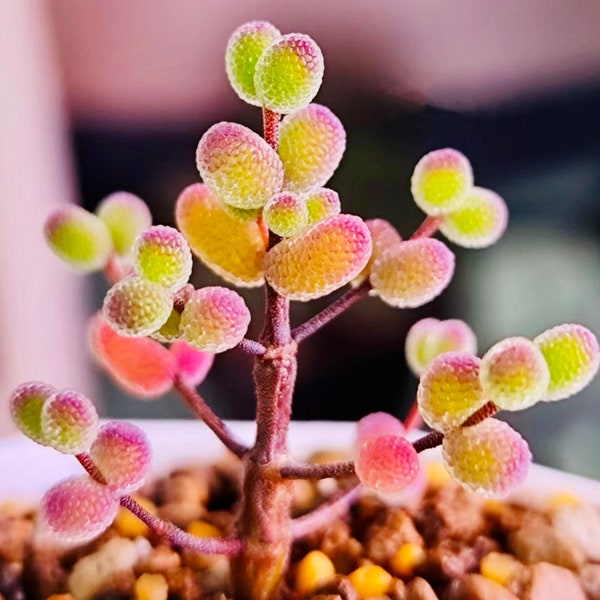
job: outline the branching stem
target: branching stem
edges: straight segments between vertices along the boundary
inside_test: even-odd
[[[350,289],[330,305],[304,323],[295,328],[292,332],[292,337],[298,344],[304,339],[313,334],[336,317],[341,314],[363,297],[367,295],[371,288],[369,281],[365,280],[360,286]]]
[[[264,345],[257,341],[244,338],[242,341],[237,344],[236,348],[237,348],[247,353],[255,356],[259,356],[263,355],[266,351],[266,347]]]
[[[432,216],[428,215],[414,233],[410,237],[411,240],[427,237],[431,237],[437,230],[440,224],[443,222],[444,218],[443,216]]]
[[[319,506],[309,513],[291,521],[292,536],[294,540],[300,539],[314,532],[338,518],[346,514],[352,504],[357,498],[360,492],[361,484],[358,484],[337,494]]]
[[[227,426],[212,410],[205,401],[194,388],[185,383],[180,377],[176,377],[174,381],[174,389],[176,389],[186,404],[198,418],[204,422],[214,433],[221,442],[233,453],[240,458],[247,454],[249,448],[242,443],[236,440],[234,435]]]

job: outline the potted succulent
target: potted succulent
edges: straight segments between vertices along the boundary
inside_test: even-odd
[[[324,59],[316,42],[303,33],[281,34],[271,23],[255,21],[242,25],[231,35],[225,55],[230,84],[241,99],[263,109],[263,137],[239,123],[219,122],[202,135],[195,158],[203,181],[183,189],[175,204],[176,228],[151,224],[150,212],[140,199],[122,191],[107,197],[93,213],[69,205],[49,216],[44,233],[51,248],[69,264],[84,271],[102,270],[110,286],[99,314],[90,323],[88,335],[92,353],[115,381],[137,397],[156,397],[173,388],[229,452],[230,461],[211,469],[180,470],[156,483],[144,483],[151,468],[153,426],[110,421],[100,424],[93,403],[79,392],[40,382],[24,382],[10,396],[11,417],[19,429],[35,442],[72,456],[84,471],[54,484],[41,498],[32,535],[31,516],[2,516],[0,539],[14,539],[0,555],[0,592],[8,598],[68,595],[76,600],[95,597],[190,598],[222,593],[240,600],[272,600],[289,596],[435,598],[439,594],[453,598],[539,596],[540,578],[575,598],[584,591],[573,572],[595,561],[595,550],[577,527],[561,524],[582,554],[554,565],[542,549],[523,542],[518,525],[525,514],[542,530],[549,515],[478,499],[505,497],[525,479],[532,458],[524,438],[494,414],[566,398],[586,386],[599,369],[600,349],[593,333],[579,324],[553,326],[532,340],[516,336],[498,342],[479,359],[472,330],[462,321],[421,320],[412,327],[406,342],[407,361],[420,380],[414,407],[403,423],[384,412],[366,415],[352,431],[331,425],[328,436],[344,435],[343,456],[305,460],[290,452],[289,438],[298,345],[369,293],[396,308],[421,307],[441,293],[454,275],[454,254],[434,236],[438,231],[455,244],[478,249],[498,241],[507,223],[506,204],[495,192],[474,185],[471,163],[460,152],[447,148],[428,153],[415,165],[410,190],[426,218],[407,240],[388,222],[341,213],[339,196],[325,185],[342,159],[346,140],[342,123],[327,107],[312,103],[323,77]],[[241,425],[223,423],[195,389],[209,372],[214,355],[235,348],[252,355],[256,406],[255,430],[237,436]],[[194,256],[230,284],[243,287],[264,286],[264,325],[258,340],[245,338],[252,315],[241,296],[227,286],[195,288],[188,282]],[[348,285],[348,290],[307,321],[292,327],[289,304],[324,297]],[[440,485],[434,470],[425,476],[419,454],[437,447],[456,486]],[[501,551],[509,544],[542,565],[542,575]],[[600,522],[579,506],[567,522]],[[169,441],[190,424],[169,427]],[[418,435],[414,429],[423,419],[431,431]],[[158,457],[181,456],[162,449]],[[132,526],[122,509],[137,517]],[[318,438],[318,446],[329,446],[327,438]],[[478,569],[483,575],[461,577]]]

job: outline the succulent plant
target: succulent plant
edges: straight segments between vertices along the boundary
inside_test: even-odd
[[[172,389],[243,464],[244,480],[238,519],[233,537],[195,536],[151,514],[130,496],[143,482],[151,467],[151,450],[142,430],[130,424],[110,421],[100,427],[93,403],[80,393],[37,382],[24,383],[11,394],[10,413],[18,428],[32,440],[77,457],[87,474],[57,484],[43,496],[39,520],[43,529],[72,543],[93,539],[108,527],[121,504],[173,544],[203,553],[221,553],[231,557],[233,591],[240,600],[278,599],[293,539],[305,535],[335,510],[343,509],[359,485],[383,496],[405,492],[422,477],[418,453],[439,444],[449,473],[462,486],[489,497],[504,497],[525,477],[532,456],[524,439],[507,424],[492,417],[500,410],[521,410],[541,401],[561,400],[583,389],[599,370],[600,351],[596,337],[582,325],[559,325],[530,340],[519,336],[501,340],[479,358],[474,332],[463,321],[426,318],[414,324],[406,339],[406,360],[419,381],[414,407],[404,423],[386,413],[373,413],[358,421],[354,459],[320,464],[297,463],[287,457],[287,435],[291,414],[299,344],[369,293],[396,308],[422,307],[443,292],[454,274],[455,256],[446,244],[432,236],[438,231],[452,243],[468,248],[483,248],[499,240],[507,224],[507,205],[495,192],[476,186],[470,160],[453,148],[429,151],[415,166],[410,185],[414,201],[427,214],[419,228],[405,239],[388,221],[344,214],[338,194],[325,186],[342,160],[347,138],[340,120],[326,107],[312,103],[323,79],[324,59],[316,42],[302,33],[283,34],[270,23],[255,20],[236,29],[226,49],[226,70],[233,89],[242,100],[263,109],[264,136],[238,123],[218,122],[201,135],[195,159],[202,181],[183,189],[175,205],[176,228],[153,224],[143,200],[120,191],[102,201],[95,214],[71,205],[48,216],[44,235],[57,256],[82,271],[103,271],[110,285],[101,312],[92,318],[88,333],[90,349],[102,367],[127,391],[141,398],[154,398]],[[209,371],[214,354],[237,348],[254,358],[257,435],[251,448],[238,441],[195,389]],[[314,518],[295,520],[290,517],[292,480],[328,477],[354,477],[355,485],[313,512]],[[189,283],[193,255],[230,285],[265,288],[265,322],[258,340],[245,338],[252,316],[241,295],[226,286],[195,288]],[[290,321],[290,301],[305,302],[331,294],[348,285],[348,289],[318,314],[292,329]],[[407,434],[421,418],[433,431],[411,442]]]

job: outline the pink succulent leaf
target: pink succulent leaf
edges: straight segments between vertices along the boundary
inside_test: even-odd
[[[227,288],[214,286],[203,288],[194,292],[183,310],[180,326],[183,339],[192,346],[204,352],[213,353],[223,352],[237,345],[244,337],[250,323],[251,315],[242,297],[236,292]]]
[[[108,290],[103,303],[103,315],[105,320],[115,331],[124,336],[141,337],[152,334],[161,328],[170,316],[173,305],[173,299],[169,291],[159,284],[148,281],[138,276],[130,276],[119,281]]]
[[[317,104],[310,104],[286,116],[281,123],[278,153],[282,161],[285,172],[284,189],[299,193],[308,193],[322,187],[332,177],[340,162],[346,147],[346,134],[342,124],[335,114],[327,107]]]
[[[493,418],[489,418],[476,425],[452,430],[444,438],[442,446],[442,456],[447,469],[454,480],[464,487],[486,497],[501,498],[513,491],[526,477],[532,458],[527,442],[513,429],[506,423]]]
[[[281,241],[267,252],[264,263],[265,276],[270,285],[283,296],[292,300],[306,301],[326,295],[340,288],[354,278],[364,267],[368,261],[372,250],[370,234],[364,222],[358,217],[345,214],[341,214],[326,218],[305,229],[298,235]]]
[[[400,308],[414,308],[430,302],[444,290],[452,279],[455,263],[454,254],[440,241],[429,237],[399,242],[376,257],[371,266],[370,281],[376,295],[389,305]]]
[[[176,357],[159,343],[149,338],[135,338],[122,336],[117,333],[105,322],[101,316],[97,315],[90,321],[89,330],[89,341],[91,349],[101,365],[105,368],[117,384],[130,393],[141,398],[156,398],[166,393],[171,389],[176,372]]]
[[[254,83],[257,96],[263,107],[275,112],[285,114],[309,104],[318,92],[322,81],[324,70],[324,60],[321,50],[314,40],[307,35],[299,33],[290,33],[275,41],[265,49],[256,63]]]
[[[477,349],[477,343],[475,335],[471,328],[463,321],[457,319],[441,320],[433,318],[425,318],[415,323],[407,333],[405,345],[405,353],[408,364],[411,370],[416,376],[420,376],[431,361],[439,355],[449,351],[466,352],[475,354]]]
[[[281,190],[283,182],[283,166],[276,152],[262,137],[240,124],[228,122],[220,122],[209,128],[201,138],[197,149],[196,158],[197,167],[204,182],[222,202],[241,209],[261,208],[273,195]]]
[[[80,544],[90,541],[98,536],[108,528],[116,516],[119,505],[119,500],[108,486],[103,485],[84,475],[62,481],[47,491],[41,502],[38,518],[38,524],[42,532],[50,534],[64,543],[70,545]]]
[[[467,158],[460,152],[451,148],[445,148],[430,152],[421,158],[415,168],[411,180],[411,191],[416,204],[427,214],[433,216],[446,214],[461,207],[465,201],[467,192],[471,190],[473,183],[473,174],[471,166]]]
[[[381,412],[375,412],[367,415],[359,420],[356,425],[356,444],[359,445],[370,439],[386,435],[391,435],[404,436],[406,432],[405,428],[401,421],[389,413]]]
[[[337,192],[331,189],[322,187],[307,193],[302,196],[307,208],[309,224],[315,223],[327,217],[340,214],[341,210],[341,205],[339,196]]]
[[[134,249],[134,265],[136,273],[146,280],[160,285],[174,292],[187,283],[192,271],[192,256],[191,251],[185,239],[179,231],[172,227],[157,225],[142,232],[135,242]]]
[[[439,226],[441,233],[448,239],[458,245],[468,248],[482,248],[492,245],[501,237],[505,230],[508,222],[508,209],[503,199],[493,191],[479,187],[473,187],[466,195],[464,202],[460,207],[446,214]]]
[[[124,257],[130,256],[135,239],[140,233],[152,225],[152,218],[149,208],[143,200],[133,194],[122,191],[115,192],[104,198],[95,211],[96,215],[105,223],[111,235],[114,249],[117,254]]]
[[[385,494],[393,494],[401,492],[416,479],[420,469],[418,456],[413,446],[405,437],[397,435],[384,435],[368,439],[359,446],[355,462],[356,473],[362,484],[373,491]]]
[[[274,42],[281,38],[281,32],[270,23],[265,21],[252,21],[243,24],[235,30],[229,39],[226,51],[226,71],[230,84],[241,99],[250,104],[260,106],[261,102],[258,98],[255,87],[254,80],[257,61],[266,49]]]
[[[98,427],[98,415],[92,401],[78,391],[70,389],[65,389],[57,392],[44,402],[41,412],[41,431],[49,446],[65,454],[78,454],[88,449],[96,435]]]
[[[142,485],[151,467],[152,450],[145,433],[138,427],[130,423],[113,421],[102,426],[89,451],[91,458],[106,480],[106,485],[118,495],[133,493]]]
[[[104,222],[95,215],[76,205],[68,205],[55,210],[47,219],[44,226],[44,236],[51,250],[60,258],[71,266],[81,271],[90,272],[99,270],[106,266],[113,251],[113,245],[110,233]]]
[[[461,425],[464,421],[485,404],[487,400],[483,392],[479,379],[479,375],[481,360],[472,354],[463,352],[449,352],[440,355],[432,361],[421,376],[417,392],[417,401],[421,415],[426,424],[439,431],[446,432]]]
[[[308,223],[308,211],[305,202],[298,195],[291,192],[280,192],[268,200],[263,209],[263,216],[265,223],[270,231],[281,237],[290,237],[300,232]]]
[[[208,268],[227,281],[241,287],[255,287],[264,283],[262,265],[268,241],[268,231],[262,220],[259,224],[255,219],[242,220],[229,214],[225,206],[205,184],[193,184],[184,189],[177,199],[175,213],[177,225],[189,244],[193,252]]]
[[[214,354],[202,351],[194,348],[184,341],[176,341],[168,348],[175,359],[175,367],[177,375],[189,386],[195,387],[204,381],[214,362]]]
[[[9,410],[13,422],[19,430],[29,438],[35,442],[42,445],[49,445],[42,430],[41,423],[41,415],[43,406],[46,401],[55,394],[57,390],[53,386],[40,382],[29,382],[19,385],[11,394],[9,400]]]
[[[521,410],[532,406],[539,401],[547,391],[550,379],[550,374],[544,356],[533,342],[523,337],[513,337],[502,340],[490,348],[482,359],[480,373],[480,381],[485,395],[492,400],[499,408],[507,410]]]
[[[552,328],[537,336],[533,341],[542,353],[547,364],[550,374],[550,380],[548,388],[542,400],[553,401],[564,399],[576,393],[589,384],[596,374],[600,366],[600,348],[597,338],[589,329],[577,324],[563,324]]]

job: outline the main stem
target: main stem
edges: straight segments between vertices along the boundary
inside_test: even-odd
[[[292,497],[292,482],[272,475],[278,463],[284,460],[287,452],[287,440],[297,368],[296,344],[291,335],[288,301],[265,283],[265,322],[259,341],[265,348],[264,353],[255,356],[253,372],[256,401],[256,438],[254,446],[243,459],[244,469],[242,500],[237,525],[237,537],[244,540],[243,550],[232,560],[232,578],[236,600],[274,600],[280,596],[283,577],[289,563],[292,535],[290,512]],[[265,139],[273,148],[277,148],[279,115],[263,109]],[[270,246],[274,245],[279,239],[271,237]]]

